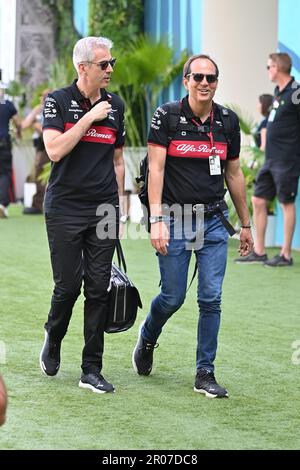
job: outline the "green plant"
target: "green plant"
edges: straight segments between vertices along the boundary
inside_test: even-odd
[[[125,102],[125,113],[127,137],[127,141],[128,145],[137,147],[146,145],[148,124],[155,109],[160,92],[166,87],[170,85],[175,78],[181,73],[184,62],[187,60],[187,52],[183,51],[178,61],[174,63],[173,58],[174,52],[172,48],[168,46],[164,40],[156,42],[147,36],[142,36],[123,53],[116,53],[118,60],[112,78],[112,90],[116,92]]]
[[[47,5],[51,10],[54,18],[55,38],[55,44],[57,56],[59,59],[71,57],[73,48],[75,43],[80,37],[75,28],[73,22],[73,0],[43,0],[43,3]]]
[[[11,97],[15,103],[17,103],[18,107],[22,113],[26,105],[26,87],[21,83],[22,82],[17,80],[13,80],[9,82],[8,86],[5,90],[5,93]]]
[[[143,2],[140,0],[89,0],[89,35],[107,37],[113,40],[115,47],[119,50],[125,51],[129,43],[135,41],[142,30],[143,10]]]
[[[53,89],[53,90],[58,89],[71,83],[75,78],[76,74],[72,60],[71,56],[66,59],[58,59],[51,64],[50,68],[49,79],[46,87]]]

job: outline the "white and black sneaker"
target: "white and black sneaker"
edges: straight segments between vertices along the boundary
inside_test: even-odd
[[[141,331],[143,323],[140,328],[138,340],[132,354],[132,362],[134,370],[140,375],[148,376],[151,373],[153,365],[153,355],[154,349],[160,346],[156,343],[150,343],[142,337]]]
[[[87,374],[82,373],[81,378],[79,382],[79,387],[89,389],[96,393],[110,393],[115,391],[115,389],[113,385],[105,380],[103,376],[99,373],[91,372],[89,373],[85,373]]]
[[[45,329],[45,339],[40,355],[40,365],[41,369],[46,375],[51,376],[55,376],[59,370],[60,364],[60,359],[61,341],[59,341],[52,339]]]
[[[254,251],[252,251],[252,252],[245,256],[240,257],[235,259],[234,262],[240,264],[263,264],[267,262],[268,261],[268,257],[267,254],[259,255]]]
[[[208,398],[228,398],[228,393],[226,389],[217,383],[213,372],[208,371],[203,368],[197,371],[195,381],[194,391],[200,393],[204,394]]]

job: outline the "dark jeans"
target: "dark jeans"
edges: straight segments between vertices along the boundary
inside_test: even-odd
[[[85,344],[82,354],[82,368],[84,372],[91,371],[101,371],[104,345],[104,330],[107,314],[107,290],[109,285],[111,272],[111,264],[116,242],[116,238],[98,239],[96,232],[97,224],[104,218],[95,216],[71,216],[46,214],[46,222],[53,274],[55,285],[52,298],[50,310],[45,328],[53,339],[60,341],[66,334],[74,305],[80,293],[83,280],[84,283],[84,336]],[[116,217],[110,220],[112,226],[117,228],[118,215],[116,211]]]
[[[0,149],[0,202],[4,207],[8,206],[10,202],[14,201],[14,191],[12,181],[12,155],[10,149]]]
[[[222,285],[226,266],[228,233],[218,216],[214,215],[210,218],[205,218],[204,225],[204,243],[202,248],[195,251],[198,269],[198,285],[197,298],[199,309],[199,314],[197,338],[196,369],[205,368],[210,371],[214,371],[214,362],[217,350],[217,341],[220,323]],[[176,224],[171,224],[168,251],[166,256],[158,255],[161,279],[161,293],[153,299],[147,318],[141,332],[144,338],[150,342],[156,343],[164,325],[168,320],[181,306],[184,302],[186,294],[188,272],[192,251],[186,249],[187,242],[191,237],[188,233],[182,234],[180,239],[173,236],[176,229]],[[228,211],[223,213],[228,218]],[[195,224],[193,220],[193,230],[195,230]]]

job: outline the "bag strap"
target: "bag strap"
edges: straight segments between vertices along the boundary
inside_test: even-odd
[[[168,123],[168,130],[171,134],[175,134],[176,131],[179,123],[181,111],[181,102],[179,101],[173,101],[168,103],[167,103],[170,113],[170,117]],[[168,138],[170,141],[173,135],[169,135]]]
[[[218,108],[219,109],[222,122],[224,128],[224,132],[227,142],[230,146],[231,143],[232,137],[232,129],[230,116],[229,111],[227,108],[217,103],[216,104],[216,105]]]
[[[126,274],[127,272],[127,266],[126,264],[124,255],[121,244],[120,239],[117,239],[116,244],[116,250],[118,261],[119,268],[122,269],[123,267],[123,270]]]
[[[186,293],[188,292],[196,276],[198,268],[197,260],[196,258],[195,263],[194,270],[188,287],[186,291]],[[195,255],[196,257],[196,254]]]

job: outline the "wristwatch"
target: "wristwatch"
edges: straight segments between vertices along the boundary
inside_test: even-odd
[[[163,221],[165,220],[165,216],[161,215],[157,216],[150,216],[149,219],[150,224],[151,224]]]
[[[127,215],[121,215],[119,221],[120,219],[120,222],[125,224],[129,218],[129,216]]]

